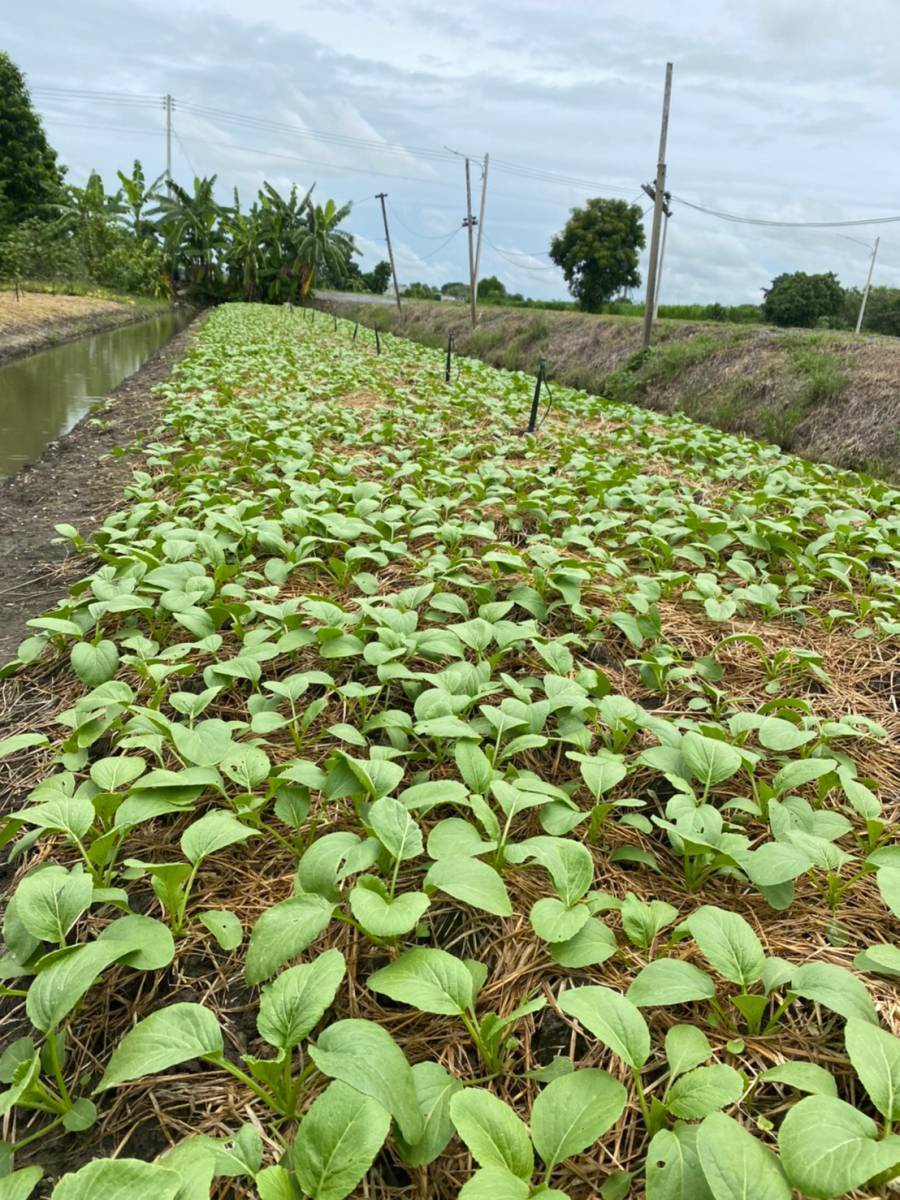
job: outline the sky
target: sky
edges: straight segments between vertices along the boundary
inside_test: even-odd
[[[49,136],[75,184],[97,168],[108,184],[138,156],[152,179],[165,165],[163,94],[174,96],[173,176],[188,186],[194,174],[217,175],[223,202],[236,187],[247,202],[265,178],[280,190],[316,184],[315,197],[354,202],[349,221],[367,270],[386,255],[378,192],[385,191],[399,281],[439,284],[468,276],[464,156],[470,156],[476,212],[483,154],[490,153],[481,275],[497,274],[511,290],[542,298],[565,298],[565,282],[545,252],[572,208],[597,195],[643,202],[641,187],[655,176],[665,62],[674,63],[666,184],[674,196],[661,287],[661,303],[758,302],[763,288],[781,271],[835,271],[846,286],[862,286],[875,236],[882,236],[873,282],[900,286],[900,224],[832,229],[769,228],[730,223],[686,207],[678,197],[723,211],[780,221],[834,221],[900,215],[900,173],[894,152],[900,107],[895,56],[900,39],[899,0],[720,0],[643,0],[480,0],[330,0],[316,4],[269,0],[115,0],[34,0],[5,21],[3,45],[24,72]]]

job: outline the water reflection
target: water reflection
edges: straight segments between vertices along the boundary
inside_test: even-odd
[[[191,314],[179,309],[132,325],[82,338],[64,345],[43,351],[0,367],[0,478],[15,474],[26,463],[38,458],[47,445],[70,430],[87,413],[94,402],[104,397],[125,378],[139,369],[149,356],[188,323]]]

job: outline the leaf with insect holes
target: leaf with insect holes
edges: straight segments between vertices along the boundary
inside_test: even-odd
[[[197,1003],[176,1003],[157,1010],[134,1026],[118,1044],[95,1091],[102,1091],[133,1079],[156,1074],[178,1064],[200,1057],[221,1056],[224,1048],[219,1022],[212,1011]]]
[[[199,920],[213,935],[220,948],[228,952],[237,948],[243,940],[243,928],[237,916],[229,910],[207,910],[199,914]]]
[[[726,1193],[714,1198],[703,1173],[697,1149],[698,1126],[677,1123],[673,1130],[664,1129],[655,1134],[648,1149],[645,1168],[647,1200],[735,1200]]]

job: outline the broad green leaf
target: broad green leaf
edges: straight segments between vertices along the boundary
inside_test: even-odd
[[[341,951],[331,948],[308,963],[288,968],[262,990],[257,1021],[257,1027],[261,1037],[277,1048],[292,1049],[312,1030],[333,1002],[346,970],[346,965]]]
[[[95,687],[113,678],[118,670],[119,660],[118,650],[113,642],[108,640],[102,640],[95,645],[84,641],[76,643],[71,650],[70,659],[73,670],[80,680],[89,687]]]
[[[415,857],[423,852],[423,843],[421,831],[408,810],[400,801],[392,797],[384,796],[373,803],[368,812],[368,822],[378,839],[395,859],[404,860]]]
[[[43,1168],[39,1166],[33,1166],[14,1171],[10,1174],[0,1178],[0,1200],[28,1200],[43,1175]]]
[[[668,1030],[665,1037],[665,1051],[671,1080],[707,1061],[713,1054],[712,1048],[705,1034],[694,1025],[676,1025]]]
[[[416,1144],[408,1145],[399,1133],[395,1139],[402,1160],[414,1167],[424,1166],[434,1161],[443,1152],[453,1135],[454,1130],[449,1111],[450,1100],[463,1086],[462,1082],[453,1076],[437,1062],[426,1060],[412,1066],[412,1072],[416,1094],[424,1124],[424,1134]]]
[[[690,731],[683,736],[680,748],[682,757],[696,780],[705,788],[716,786],[731,777],[740,769],[742,762],[741,756],[735,747],[725,742]]]
[[[255,1176],[254,1183],[259,1195],[259,1200],[299,1200],[298,1190],[289,1171],[280,1165],[273,1165],[263,1169]]]
[[[259,836],[258,832],[241,823],[235,816],[222,810],[213,810],[189,825],[180,838],[181,849],[188,861],[195,865],[203,859],[233,844],[245,841],[252,837]]]
[[[457,1132],[480,1167],[503,1169],[525,1181],[530,1180],[534,1167],[532,1147],[527,1128],[510,1107],[488,1090],[480,1087],[468,1087],[454,1095],[450,1102],[450,1115]]]
[[[707,1184],[715,1200],[790,1200],[791,1190],[776,1157],[766,1147],[735,1120],[718,1112],[706,1117],[697,1130],[697,1152]]]
[[[737,1101],[743,1093],[743,1080],[736,1070],[724,1064],[701,1066],[680,1076],[669,1088],[664,1104],[673,1115],[688,1120],[698,1120]]]
[[[93,901],[93,887],[91,877],[78,869],[67,870],[59,865],[50,865],[32,872],[21,880],[16,890],[17,913],[23,925],[32,936],[42,941],[61,944],[74,923]]]
[[[237,916],[229,910],[207,910],[199,914],[199,920],[213,935],[220,948],[228,952],[237,948],[243,940],[243,928]]]
[[[158,970],[167,966],[173,959],[175,950],[173,937],[168,927],[157,919],[140,914],[129,914],[113,921],[100,932],[96,942],[122,948],[116,960],[136,970]]]
[[[589,919],[589,910],[585,904],[576,904],[570,907],[555,897],[545,897],[533,903],[529,915],[530,923],[536,935],[546,942],[553,944],[567,942],[577,935]]]
[[[808,1096],[790,1108],[779,1129],[778,1142],[783,1167],[792,1185],[806,1196],[827,1200],[862,1186],[875,1176],[900,1165],[900,1136],[892,1135],[879,1139],[879,1130],[870,1118],[842,1100],[829,1096]]]
[[[290,898],[267,909],[256,922],[251,934],[245,962],[245,977],[248,983],[255,984],[269,978],[279,966],[302,953],[329,924],[335,905],[314,893]]]
[[[356,1187],[370,1167],[387,1136],[390,1126],[390,1114],[378,1101],[336,1079],[314,1102],[301,1122],[289,1156],[303,1192],[314,1200],[344,1200]]]
[[[47,735],[35,733],[21,733],[0,740],[0,759],[4,758],[21,750],[50,745]]]
[[[442,891],[465,904],[500,917],[510,917],[513,911],[505,885],[499,873],[491,866],[477,858],[453,856],[442,858],[431,866],[425,876],[424,886]]]
[[[845,1025],[845,1044],[853,1067],[876,1108],[889,1122],[900,1121],[900,1039],[888,1032],[866,1021],[851,1017]]]
[[[646,1200],[714,1200],[703,1172],[697,1150],[697,1139],[698,1127],[678,1123],[673,1130],[663,1129],[654,1136],[648,1149],[646,1161]],[[747,1194],[746,1200],[755,1195],[752,1191]]]
[[[404,1139],[411,1144],[418,1142],[424,1134],[424,1124],[417,1100],[411,1069],[401,1049],[385,1029],[368,1020],[345,1019],[328,1026],[319,1037],[317,1043],[308,1045],[309,1055],[323,1074],[338,1079],[377,1101],[393,1115]]]
[[[571,969],[577,969],[602,963],[616,952],[617,946],[615,935],[602,921],[594,917],[590,917],[574,936],[564,941],[554,943],[549,946],[549,952],[552,959],[561,966]]]
[[[385,886],[379,878],[365,876],[360,878],[349,894],[349,904],[353,916],[369,934],[379,938],[396,938],[413,930],[429,908],[430,902],[426,894],[419,891],[404,893],[389,899]]]
[[[900,920],[900,866],[881,866],[876,873],[876,883],[884,903],[896,917]]]
[[[457,1016],[470,1008],[474,1002],[475,992],[472,975],[463,961],[440,949],[421,947],[407,951],[392,963],[369,976],[367,983],[369,988],[398,1002],[408,1004],[424,1012]]]
[[[675,1005],[715,997],[715,986],[707,974],[692,964],[679,959],[663,958],[652,961],[639,972],[630,985],[626,994],[629,1000],[639,1007]]]
[[[784,752],[792,750],[810,741],[816,736],[813,730],[804,730],[791,722],[775,716],[766,716],[761,723],[757,733],[760,743],[768,749]]]
[[[161,1165],[128,1158],[106,1159],[95,1159],[76,1172],[64,1175],[53,1190],[52,1200],[133,1200],[137,1195],[149,1200],[176,1200],[182,1184],[181,1176]]]
[[[832,758],[807,758],[795,760],[789,763],[776,774],[772,782],[776,795],[780,795],[810,783],[824,775],[836,770],[838,763]]]
[[[26,1012],[33,1025],[44,1032],[57,1027],[80,1001],[85,993],[105,969],[123,955],[123,946],[98,940],[61,952],[48,963],[31,982],[26,1000]]]
[[[564,1075],[549,1083],[535,1100],[531,1115],[531,1129],[534,1146],[548,1170],[563,1160],[585,1151],[614,1124],[624,1109],[627,1099],[626,1089],[605,1071],[589,1068]]]
[[[125,788],[147,770],[144,758],[134,755],[117,755],[117,756],[101,758],[91,765],[90,776],[93,782],[104,792],[116,792]]]
[[[216,1057],[223,1053],[223,1040],[218,1021],[212,1011],[197,1003],[176,1003],[158,1010],[137,1024],[122,1040],[113,1053],[96,1091],[101,1091],[136,1078],[156,1074],[180,1063],[201,1057]]]
[[[765,966],[765,955],[758,937],[745,919],[737,913],[714,906],[706,905],[698,909],[687,918],[686,924],[690,933],[711,966],[726,979],[739,985],[745,990],[760,978]]]
[[[620,910],[623,928],[628,937],[634,944],[647,949],[661,930],[677,919],[678,910],[664,901],[653,900],[648,903],[638,899],[633,893],[629,892],[622,902]]]
[[[823,962],[810,962],[796,969],[791,984],[791,990],[803,998],[817,1002],[846,1018],[857,1017],[873,1025],[878,1023],[873,1003],[865,985],[849,971],[835,964]]]
[[[458,1200],[527,1200],[531,1194],[531,1187],[524,1180],[505,1168],[496,1166],[478,1169],[466,1182],[458,1194]],[[546,1199],[549,1193],[544,1192],[540,1194]]]
[[[768,1081],[784,1084],[804,1093],[837,1096],[837,1087],[834,1077],[825,1069],[813,1063],[798,1061],[782,1063],[763,1072],[758,1077],[758,1081]]]
[[[575,1018],[590,1032],[627,1064],[635,1069],[642,1067],[650,1055],[650,1034],[645,1020],[637,1007],[623,995],[605,987],[590,985],[563,991],[558,998],[558,1006],[562,1011]]]
[[[537,836],[510,847],[507,852],[508,860],[515,862],[522,862],[532,857],[545,868],[550,875],[559,898],[565,906],[569,908],[584,896],[591,886],[594,875],[594,862],[589,850],[579,842],[561,837]]]

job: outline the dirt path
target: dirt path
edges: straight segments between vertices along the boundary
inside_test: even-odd
[[[162,302],[158,305],[142,303],[128,304],[93,297],[24,293],[18,302],[13,291],[1,291],[0,296],[0,363],[81,337],[133,323],[167,310],[168,306]]]
[[[168,376],[174,363],[181,357],[203,317],[203,313],[110,394],[111,408],[104,415],[104,428],[96,428],[86,418],[19,475],[0,483],[0,665],[13,657],[20,642],[28,633],[26,621],[51,607],[83,568],[82,561],[69,555],[65,547],[51,545],[57,523],[71,523],[85,537],[96,529],[108,513],[122,502],[122,489],[129,481],[133,467],[132,457],[111,457],[113,448],[128,445],[155,427],[161,402],[152,390]]]

